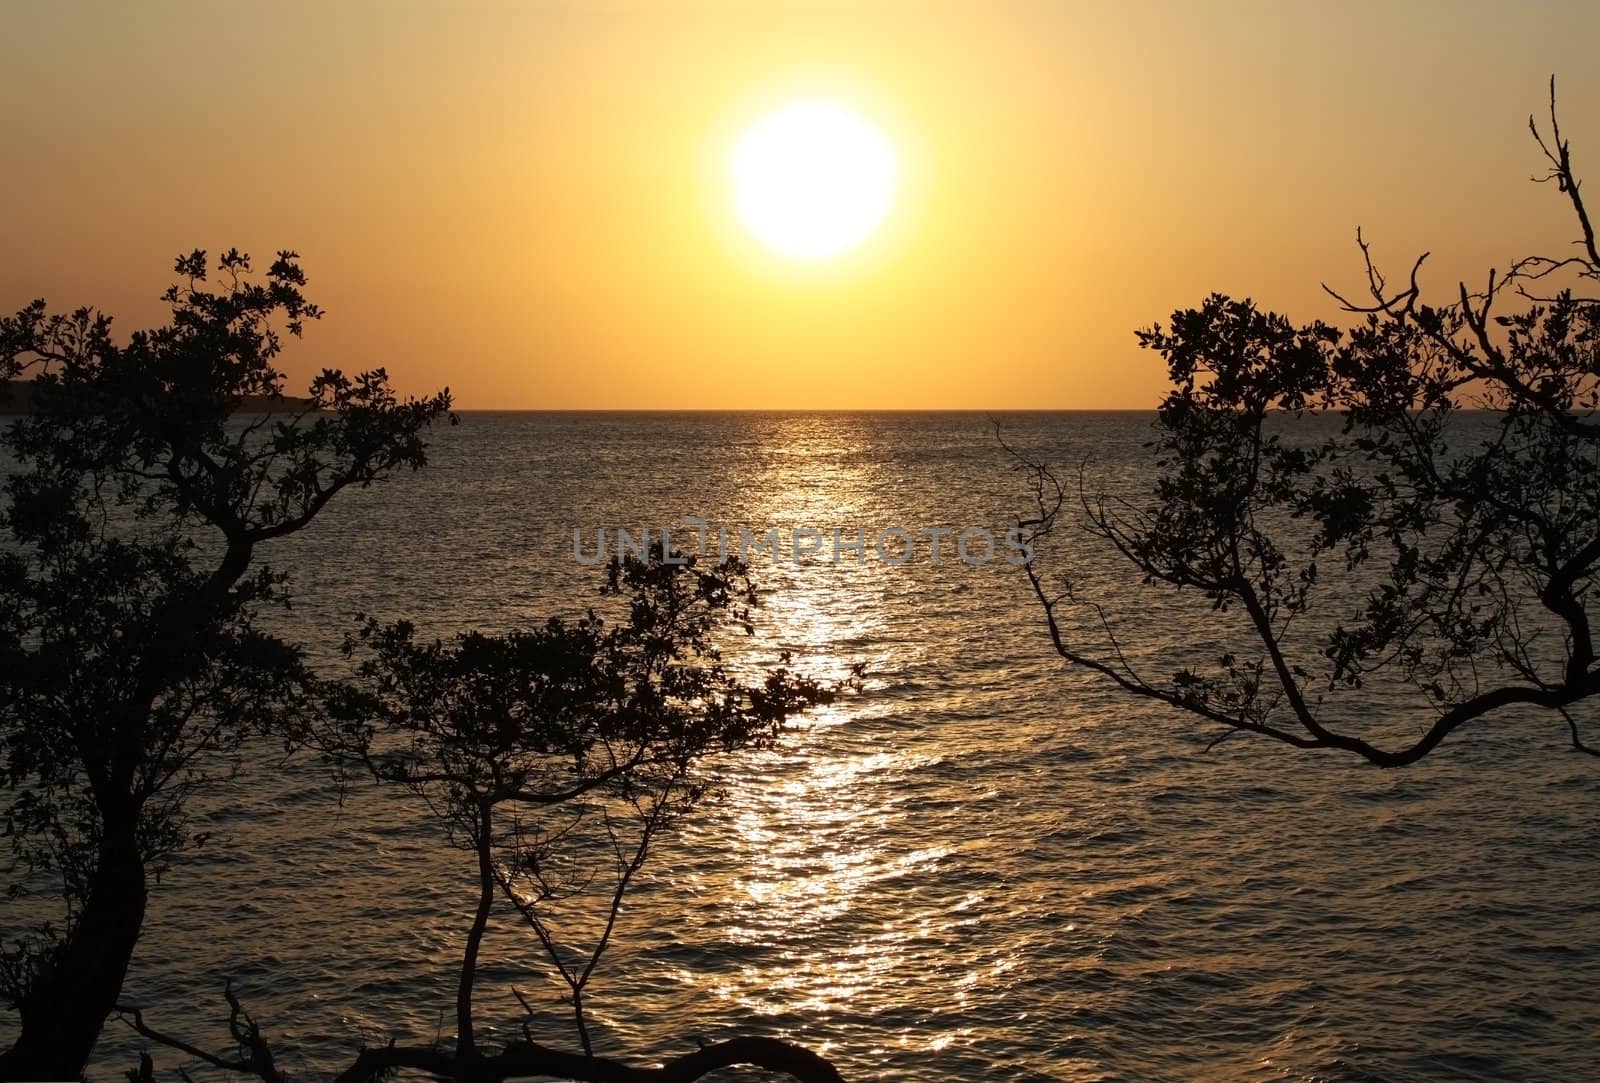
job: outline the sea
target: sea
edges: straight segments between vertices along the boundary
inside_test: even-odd
[[[337,648],[360,615],[412,621],[424,637],[527,628],[598,604],[597,553],[667,528],[676,547],[751,537],[780,543],[749,559],[760,593],[754,632],[729,648],[752,667],[788,651],[795,669],[834,680],[863,665],[861,689],[796,720],[775,749],[724,755],[708,764],[720,795],[654,845],[585,997],[596,1052],[647,1066],[734,1035],[780,1036],[826,1055],[849,1081],[1067,1083],[1206,1080],[1384,1083],[1600,1079],[1600,761],[1571,751],[1560,717],[1512,714],[1470,724],[1421,763],[1398,771],[1216,730],[1061,661],[1006,531],[1035,512],[1030,481],[1006,447],[1052,464],[1074,502],[1080,487],[1133,512],[1150,503],[1152,413],[470,413],[434,434],[428,466],[337,497],[310,528],[259,553],[292,578],[293,609],[269,618],[330,673],[347,664]],[[362,1045],[451,1039],[455,979],[475,892],[474,865],[417,797],[389,786],[336,784],[317,757],[265,747],[247,757],[238,780],[201,801],[194,824],[210,837],[162,874],[123,996],[154,1026],[227,1053],[225,985],[231,984],[294,1079],[336,1074]],[[1035,558],[1045,585],[1093,603],[1063,609],[1064,632],[1156,680],[1247,643],[1239,615],[1198,595],[1144,584],[1092,534],[1064,528]],[[534,935],[514,914],[498,913],[488,932],[476,1003],[482,1043],[534,1036],[576,1049],[570,1012]],[[1433,717],[1425,696],[1409,686],[1376,684],[1325,695],[1323,717],[1396,744]],[[1315,668],[1318,630],[1357,611],[1362,590],[1333,576],[1292,650]],[[118,1080],[147,1043],[113,1019],[92,1064],[91,1079]],[[152,1048],[158,1070],[208,1071],[182,1054]],[[768,1078],[732,1069],[712,1078]]]

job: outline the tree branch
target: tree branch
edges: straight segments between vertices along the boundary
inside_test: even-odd
[[[635,1067],[609,1058],[588,1057],[525,1042],[512,1043],[502,1053],[461,1063],[454,1056],[437,1049],[412,1047],[390,1047],[362,1050],[355,1062],[335,1079],[334,1083],[375,1083],[384,1073],[403,1068],[417,1069],[468,1083],[488,1083],[519,1078],[557,1078],[583,1083],[692,1083],[719,1069],[745,1064],[785,1075],[801,1083],[844,1083],[841,1074],[827,1060],[797,1045],[767,1037],[743,1037],[709,1045],[654,1068]]]

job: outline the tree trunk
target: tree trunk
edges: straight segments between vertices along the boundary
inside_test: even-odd
[[[39,974],[20,1010],[21,1032],[12,1048],[0,1056],[0,1080],[66,1080],[80,1078],[106,1018],[114,1011],[147,907],[147,881],[135,838],[136,812],[108,821],[88,895],[77,923],[54,969]]]
[[[467,938],[457,991],[457,1057],[465,1063],[475,1055],[475,1041],[472,1006],[473,989],[478,955],[485,929],[494,901],[496,885],[492,851],[492,805],[487,801],[479,801],[474,839],[479,875],[479,900]]]

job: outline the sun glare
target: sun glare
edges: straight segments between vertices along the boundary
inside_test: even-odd
[[[895,157],[887,141],[871,124],[845,107],[825,99],[794,103],[764,118],[747,131],[736,146],[729,166],[738,215],[750,230],[775,252],[797,260],[820,260],[843,252],[862,242],[882,220],[891,203],[895,185]]]

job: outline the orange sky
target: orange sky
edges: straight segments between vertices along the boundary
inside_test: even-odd
[[[260,5],[15,3],[1,7],[0,305],[10,310],[41,294],[62,309],[90,302],[116,315],[123,330],[158,320],[173,255],[188,248],[298,249],[327,316],[284,360],[297,382],[321,365],[386,366],[407,392],[449,384],[463,408],[1085,408],[1154,406],[1163,385],[1159,360],[1136,349],[1132,331],[1215,290],[1253,296],[1302,319],[1331,315],[1317,283],[1358,286],[1357,224],[1398,276],[1424,247],[1435,253],[1424,283],[1442,291],[1535,248],[1557,252],[1573,235],[1557,193],[1526,182],[1541,164],[1525,126],[1555,71],[1579,172],[1600,179],[1600,7],[1592,4],[1381,3],[1055,4],[338,3]],[[899,156],[900,191],[883,228],[858,250],[819,265],[792,264],[767,251],[737,223],[726,177],[727,156],[743,128],[787,100],[823,96],[846,103],[882,129]]]

